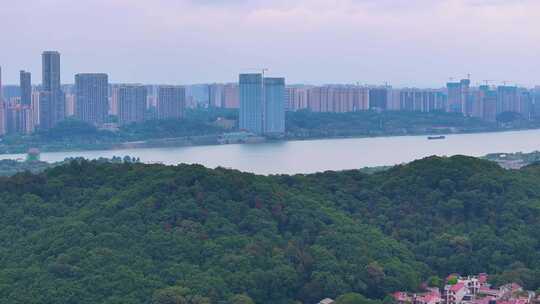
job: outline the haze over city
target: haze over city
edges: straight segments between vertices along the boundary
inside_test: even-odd
[[[73,1],[63,0],[30,0],[26,1],[11,1],[0,10],[0,25],[4,29],[0,39],[3,48],[0,54],[5,84],[16,84],[21,68],[34,73],[33,83],[41,83],[39,54],[45,49],[59,50],[63,56],[62,83],[73,83],[73,75],[82,72],[103,72],[109,74],[111,82],[127,82],[181,84],[236,81],[238,73],[247,72],[252,68],[268,67],[272,75],[286,76],[288,83],[322,84],[327,83],[349,83],[390,84],[394,86],[442,87],[449,77],[464,78],[468,72],[479,81],[486,79],[532,87],[539,82],[540,65],[538,61],[540,30],[537,14],[540,8],[539,1],[467,1],[413,0],[409,1],[367,0],[234,1],[110,0]]]

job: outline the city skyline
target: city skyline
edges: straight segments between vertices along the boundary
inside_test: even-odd
[[[540,5],[537,1],[426,0],[400,1],[348,0],[286,1],[178,1],[162,0],[151,4],[138,0],[131,1],[117,0],[110,1],[92,0],[79,3],[63,0],[29,1],[13,4],[0,12],[3,28],[24,28],[26,40],[14,31],[5,31],[0,39],[4,45],[17,46],[5,48],[0,56],[0,63],[4,68],[4,84],[17,84],[17,71],[23,69],[33,73],[36,83],[40,83],[39,61],[34,58],[43,49],[59,50],[63,57],[62,83],[68,83],[76,73],[107,71],[111,82],[185,84],[234,81],[238,73],[248,72],[249,68],[270,67],[271,75],[286,75],[290,83],[322,84],[363,82],[377,84],[391,83],[396,86],[434,87],[452,77],[459,79],[470,73],[477,79],[507,80],[525,86],[533,86],[540,82],[537,78],[540,65],[535,58],[540,49],[537,42],[539,33],[536,15]]]

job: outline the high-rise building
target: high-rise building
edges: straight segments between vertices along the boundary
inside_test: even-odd
[[[118,108],[119,110],[118,102],[118,98],[119,88],[123,86],[122,85],[116,84],[112,85],[111,86],[111,93],[109,107],[109,114],[111,115],[118,116]]]
[[[533,94],[533,103],[532,110],[533,116],[535,119],[539,119],[540,117],[540,86],[535,86],[532,92]]]
[[[43,129],[48,129],[54,127],[59,122],[63,120],[65,116],[65,97],[61,88],[60,77],[60,53],[53,51],[47,51],[42,54],[42,91],[40,97],[40,121],[39,126]]]
[[[483,112],[483,116],[482,118],[487,121],[495,122],[497,119],[497,105],[498,95],[496,91],[488,89],[484,94],[482,104]]]
[[[19,103],[15,103],[7,107],[6,112],[6,129],[7,133],[28,134],[32,133],[34,130],[34,121],[32,115],[32,110],[30,105],[24,105]]]
[[[400,89],[392,89],[390,92],[389,100],[387,106],[387,110],[392,111],[398,111],[402,110],[401,107],[401,102],[402,90]]]
[[[505,85],[497,87],[497,97],[498,95],[497,104],[497,114],[505,112],[514,112],[519,113],[519,97],[518,90],[517,86],[508,86]]]
[[[0,66],[0,136],[2,136],[6,134],[6,110],[5,105],[3,92],[2,75],[2,69]]]
[[[224,95],[224,85],[222,84],[210,84],[208,85],[209,107],[217,108],[221,108],[224,107],[224,101],[223,103]]]
[[[285,78],[264,78],[264,96],[265,94],[264,103],[265,107],[263,115],[264,125],[264,134],[281,134],[285,132]]]
[[[118,87],[118,119],[120,124],[127,124],[139,122],[143,122],[145,118],[146,105],[147,99],[147,87],[140,85],[123,85]]]
[[[405,88],[399,90],[399,109],[403,111],[425,112],[444,111],[446,108],[446,96],[440,90],[424,89]]]
[[[178,119],[184,117],[186,95],[185,88],[180,86],[158,86],[157,113],[158,119]]]
[[[39,115],[40,107],[39,109],[40,101],[39,103],[40,92],[38,91],[33,91],[32,96],[32,102],[31,106],[32,112],[33,122],[34,126],[40,125],[39,124]]]
[[[356,111],[361,111],[369,109],[369,92],[368,88],[354,85],[329,85],[325,86],[308,88],[307,93],[307,107],[314,112],[331,112],[340,113]]]
[[[6,126],[6,108],[4,103],[3,100],[0,100],[0,136],[2,136],[6,134],[7,133]]]
[[[459,113],[469,116],[472,111],[472,105],[469,92],[470,90],[470,79],[463,79],[459,82],[451,82],[447,83],[447,94],[448,98],[447,109],[448,112]]]
[[[107,121],[108,111],[108,74],[77,74],[75,77],[76,94],[75,92],[75,117],[82,121],[97,125],[101,125]]]
[[[263,93],[263,74],[241,74],[239,77],[240,99],[239,128],[257,134],[264,134],[263,125],[264,108],[263,105],[264,100]]]
[[[388,107],[390,96],[391,88],[389,87],[383,86],[385,87],[375,87],[369,88],[369,108],[371,109],[386,110]]]
[[[239,85],[235,83],[233,84],[226,84],[223,88],[223,101],[222,103],[224,108],[235,109],[239,109],[240,105],[239,104]]]
[[[75,116],[76,106],[76,95],[74,94],[69,93],[65,93],[65,113],[66,117],[71,117]]]
[[[24,71],[20,71],[20,90],[21,104],[24,105],[30,106],[32,103],[32,90],[31,77],[31,73],[29,72]]]
[[[0,102],[3,102],[4,100],[4,90],[2,80],[2,69],[0,65]]]
[[[285,131],[285,78],[264,78],[262,74],[241,74],[239,78],[240,98],[240,116],[239,123],[240,129],[248,131],[257,134],[279,134]]]
[[[525,89],[521,89],[519,93],[519,99],[517,109],[518,111],[524,119],[532,119],[533,117],[533,109],[534,101],[533,103],[534,98],[533,93]]]
[[[297,111],[302,109],[306,109],[308,106],[308,88],[289,87],[286,91],[286,109],[289,111]]]

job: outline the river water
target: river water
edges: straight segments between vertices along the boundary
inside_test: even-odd
[[[457,155],[482,156],[489,153],[500,152],[531,152],[540,149],[540,130],[450,135],[443,140],[427,140],[427,136],[410,136],[366,138],[329,139],[319,140],[276,142],[257,144],[207,146],[115,150],[99,151],[60,152],[41,153],[41,160],[53,162],[63,160],[67,157],[83,157],[92,159],[101,157],[126,156],[139,157],[143,162],[168,164],[195,163],[214,168],[218,166],[261,174],[285,174],[310,173],[331,170],[353,169],[372,166],[391,165],[403,163],[433,155],[446,156]],[[25,158],[21,153],[17,155],[0,155],[0,159],[13,158],[11,159]]]

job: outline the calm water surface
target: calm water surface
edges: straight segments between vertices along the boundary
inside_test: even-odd
[[[127,155],[140,158],[144,162],[151,163],[160,162],[165,164],[196,163],[212,168],[219,166],[262,174],[281,174],[310,173],[328,170],[337,170],[352,169],[370,166],[391,165],[398,164],[433,155],[446,156],[457,155],[482,156],[488,153],[501,152],[531,152],[540,149],[540,129],[510,132],[450,135],[444,140],[427,140],[427,136],[410,136],[371,138],[337,139],[279,142],[250,145],[231,145],[164,148],[133,149],[106,151],[58,152],[42,153],[41,160],[53,162],[63,160],[67,157],[80,157],[91,158],[122,156]],[[24,155],[0,155],[0,159],[13,158],[24,158]]]

